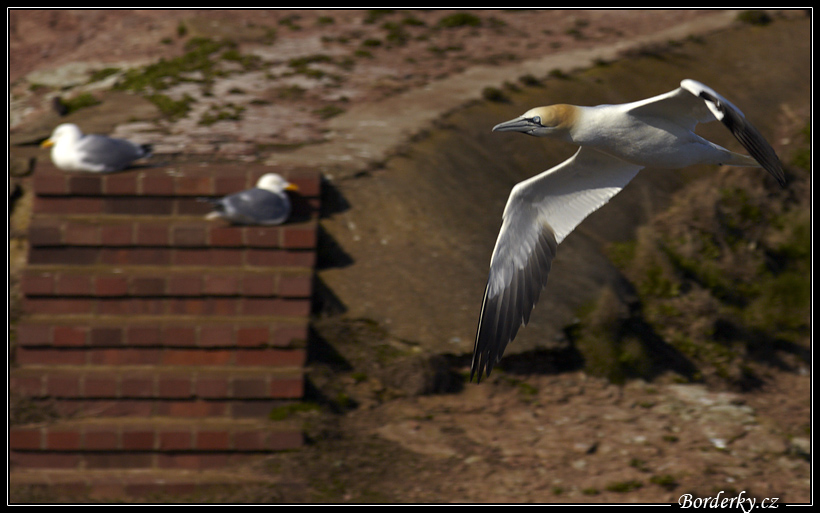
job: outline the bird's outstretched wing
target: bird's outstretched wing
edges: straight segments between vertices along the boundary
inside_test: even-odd
[[[528,322],[529,316],[545,285],[558,244],[587,216],[602,206],[628,183],[642,168],[583,146],[573,157],[553,168],[518,184],[513,188],[504,211],[502,225],[493,253],[478,324],[471,369],[471,380],[476,374],[479,382],[483,374],[489,375],[493,367],[500,359],[507,345],[515,336],[519,328]]]
[[[782,165],[775,151],[762,135],[745,117],[741,110],[711,88],[695,80],[684,79],[679,88],[668,93],[626,105],[630,112],[639,113],[644,116],[656,116],[675,121],[692,130],[697,122],[703,123],[718,120],[725,125],[754,159],[776,179],[781,186],[785,186],[785,177]]]

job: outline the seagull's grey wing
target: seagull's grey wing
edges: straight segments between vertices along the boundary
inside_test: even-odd
[[[751,123],[747,121],[743,113],[735,106],[712,89],[694,80],[686,79],[681,82],[681,87],[703,101],[716,118],[726,126],[756,161],[770,173],[778,182],[782,186],[786,186],[785,177],[782,165],[775,151],[758,130]]]
[[[114,171],[123,169],[136,160],[150,155],[149,147],[138,145],[130,141],[112,138],[100,135],[90,134],[82,137],[77,147],[83,163],[92,166],[98,167],[100,171]]]
[[[504,211],[502,225],[493,253],[478,324],[471,369],[471,379],[476,373],[479,381],[484,373],[489,376],[493,366],[499,361],[508,343],[513,340],[519,328],[528,322],[530,314],[544,287],[559,243],[587,216],[602,206],[631,180],[641,168],[583,146],[575,155],[560,165],[518,184],[513,188]]]
[[[290,201],[285,193],[277,194],[264,189],[254,188],[227,196],[218,201],[218,208],[222,209],[224,217],[238,223],[247,224],[278,224],[285,221],[290,213]]]

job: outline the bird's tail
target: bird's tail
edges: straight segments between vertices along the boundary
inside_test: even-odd
[[[153,146],[150,144],[144,144],[140,145],[140,149],[141,148],[143,152],[143,157],[141,158],[147,158],[152,156],[153,152]]]

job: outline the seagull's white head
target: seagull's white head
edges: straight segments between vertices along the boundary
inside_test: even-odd
[[[76,141],[83,137],[82,132],[77,125],[69,123],[57,125],[50,137],[41,143],[41,147],[51,147],[61,141]]]
[[[264,189],[276,193],[278,193],[284,190],[297,191],[298,187],[294,184],[290,183],[278,174],[272,173],[268,173],[259,178],[256,185],[257,188]]]
[[[496,125],[492,131],[510,131],[521,132],[533,136],[566,137],[576,120],[578,113],[577,107],[565,104],[558,104],[554,105],[539,107],[531,109],[518,118]]]

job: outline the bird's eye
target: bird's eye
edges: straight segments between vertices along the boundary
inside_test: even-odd
[[[532,119],[533,122],[539,125],[541,125],[541,120],[540,116],[534,116]]]

